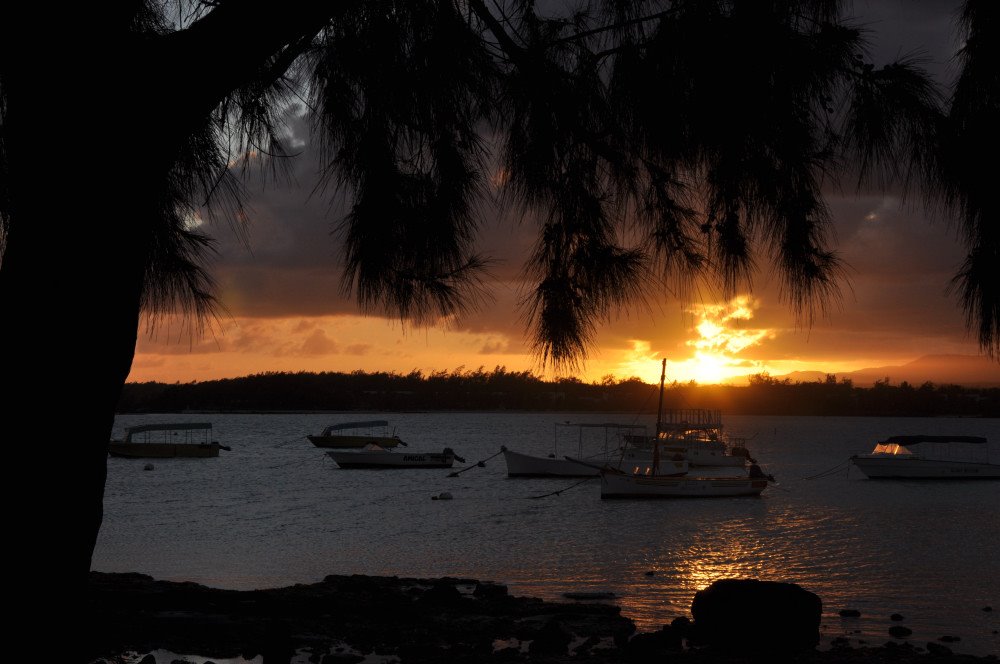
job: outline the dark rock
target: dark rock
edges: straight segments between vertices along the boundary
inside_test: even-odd
[[[854,609],[843,609],[838,612],[841,617],[848,617],[852,618],[861,616],[861,611]]]
[[[550,620],[536,634],[529,647],[529,653],[533,656],[557,655],[562,656],[567,654],[569,645],[573,638],[573,633],[558,620]]]
[[[619,624],[614,630],[612,635],[614,644],[617,648],[621,649],[626,647],[631,637],[636,631],[634,624]]]
[[[656,632],[637,634],[629,641],[624,649],[626,659],[637,662],[649,662],[662,660],[668,653],[681,651],[682,647],[682,638],[672,627],[668,626]]]
[[[498,662],[509,661],[515,661],[520,659],[521,652],[519,648],[508,647],[499,650],[493,653],[493,660]]]
[[[453,584],[445,582],[440,582],[433,585],[420,596],[419,601],[423,603],[444,606],[453,605],[463,601],[462,594]]]
[[[927,642],[926,647],[928,654],[940,656],[949,656],[953,654],[952,650],[945,646],[932,642]]]
[[[187,660],[181,659],[174,659],[176,660],[172,660],[171,664],[193,664],[193,663]]]
[[[539,621],[530,619],[525,620],[521,620],[515,623],[511,631],[511,635],[515,638],[522,641],[529,641],[535,639],[543,625]]]
[[[364,660],[366,658],[360,655],[345,653],[340,653],[336,654],[326,654],[321,661],[321,664],[356,664]]]
[[[473,596],[482,599],[494,599],[508,597],[508,589],[506,585],[487,583],[477,583],[473,592]]]
[[[961,638],[956,636],[949,635],[945,635],[941,637],[940,636],[939,641],[950,643],[957,642],[961,640]]]
[[[600,643],[601,639],[595,635],[591,635],[584,640],[581,644],[574,648],[573,653],[576,656],[586,655],[590,650],[592,648]]]
[[[655,575],[655,571],[652,570],[644,572],[645,576],[653,576]]]
[[[986,612],[990,612],[993,610],[992,606],[988,605],[984,607],[983,606],[982,611]]]
[[[679,634],[681,638],[688,638],[692,627],[692,623],[690,619],[684,616],[681,616],[673,619],[670,624],[671,628],[675,630]]]
[[[292,657],[296,655],[296,650],[293,643],[289,627],[278,621],[271,621],[265,629],[261,646],[261,653],[263,664],[288,664]]]
[[[889,634],[895,638],[899,638],[901,639],[912,635],[912,630],[904,626],[898,625],[894,625],[888,629]]]
[[[695,630],[689,637],[703,645],[725,651],[737,651],[743,653],[767,653],[800,651],[814,648],[818,644],[822,604],[819,597],[795,584],[768,581],[732,579],[717,581],[697,593],[692,603]]]
[[[890,620],[895,621],[900,621],[904,620],[904,616],[898,613],[894,613],[890,615]]]
[[[448,660],[448,652],[443,648],[432,643],[420,642],[411,642],[400,645],[398,649],[398,654],[401,661],[405,663],[416,662],[439,662]]]
[[[156,664],[155,657],[151,654],[146,654],[137,664]]]

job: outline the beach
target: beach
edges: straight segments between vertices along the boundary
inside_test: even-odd
[[[699,621],[677,620],[654,631],[640,632],[613,602],[552,602],[511,595],[505,586],[464,578],[425,579],[355,575],[326,577],[322,582],[255,591],[222,590],[191,583],[157,581],[142,574],[107,574],[91,573],[88,652],[92,662],[185,662],[185,657],[281,664],[312,661],[321,664],[357,664],[361,662],[571,662],[582,664],[670,661],[679,664],[710,662],[787,661],[822,664],[937,662],[996,663],[996,656],[969,656],[952,644],[912,642],[887,635],[884,643],[852,648],[835,640],[815,648],[791,646],[791,641],[761,634],[717,641],[713,644],[697,643]],[[785,629],[761,616],[764,631]]]

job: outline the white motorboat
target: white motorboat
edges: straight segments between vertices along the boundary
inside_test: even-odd
[[[440,453],[412,452],[398,452],[391,449],[386,449],[374,443],[370,443],[360,450],[327,450],[327,454],[343,469],[396,469],[429,468],[451,468],[455,459],[464,464],[464,459],[456,455],[451,448],[446,448]]]
[[[741,468],[753,462],[745,445],[745,439],[739,438],[728,439],[722,434],[723,424],[720,410],[704,409],[668,409],[661,412],[658,419],[656,440],[663,454],[671,456],[678,455],[688,460],[692,467],[716,467]],[[652,444],[652,440],[637,439],[630,441],[634,448],[638,450],[648,449]]]
[[[991,461],[988,441],[985,437],[969,436],[941,436],[910,435],[891,437],[877,444],[871,453],[851,456],[851,463],[870,479],[1000,479],[1000,461]]]

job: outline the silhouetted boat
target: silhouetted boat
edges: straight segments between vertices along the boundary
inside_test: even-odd
[[[598,468],[606,463],[618,463],[622,449],[622,432],[647,428],[642,425],[611,423],[576,423],[567,422],[554,424],[553,451],[546,457],[526,454],[507,449],[503,451],[509,477],[596,477],[599,473]],[[559,433],[562,428],[578,428],[577,455],[573,461],[559,453]],[[584,429],[604,428],[604,439],[603,448],[589,451],[585,456]],[[585,462],[579,464],[576,460]]]
[[[728,438],[724,436],[721,411],[706,409],[668,409],[659,414],[656,438],[632,435],[626,437],[626,442],[631,446],[629,454],[640,460],[649,454],[655,439],[664,457],[687,459],[691,467],[711,467],[742,468],[753,462],[743,438]]]
[[[721,412],[702,409],[682,409],[669,411],[665,419],[662,406],[665,377],[665,359],[661,368],[660,397],[657,414],[657,436],[652,438],[633,436],[626,438],[626,444],[640,445],[638,452],[624,452],[618,468],[607,465],[599,469],[601,480],[601,498],[664,498],[758,496],[767,486],[770,478],[754,463],[747,468],[748,454],[734,454],[721,439]],[[674,465],[682,454],[684,463],[694,467],[697,460],[710,467],[710,474],[701,476],[676,472]],[[733,475],[720,476],[719,472],[733,472]]]
[[[376,444],[372,443],[359,450],[330,450],[326,453],[343,469],[395,469],[418,468],[451,468],[455,459],[464,464],[464,459],[456,455],[451,448],[446,448],[440,453],[398,452],[383,448]]]
[[[230,448],[212,440],[212,425],[208,423],[159,423],[140,425],[126,428],[124,439],[110,441],[108,451],[111,456],[133,458],[163,458],[184,457],[197,458],[218,457],[220,449],[230,450]]]
[[[390,448],[399,445],[408,446],[395,434],[395,430],[390,434],[388,421],[382,420],[373,420],[338,423],[328,426],[318,435],[308,435],[307,437],[315,446],[323,448],[362,448],[369,444],[375,444],[382,448]]]
[[[751,474],[731,477],[709,477],[671,476],[648,474],[633,474],[610,468],[601,470],[601,498],[665,498],[759,496],[767,487],[769,479],[755,466],[751,466]]]
[[[851,456],[852,463],[870,479],[1000,479],[1000,463],[991,461],[987,438],[972,436],[937,436],[911,435],[907,436],[893,436],[877,444],[871,453]]]

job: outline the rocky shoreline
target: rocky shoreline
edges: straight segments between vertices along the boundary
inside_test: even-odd
[[[319,664],[357,664],[363,660],[408,663],[559,662],[586,664],[669,662],[673,664],[780,661],[826,664],[935,662],[995,664],[997,658],[955,654],[940,644],[900,644],[890,641],[881,647],[852,648],[842,643],[822,652],[814,649],[819,635],[797,618],[819,598],[790,584],[731,582],[729,596],[706,594],[693,623],[683,617],[655,632],[641,634],[616,605],[593,603],[560,603],[510,595],[504,585],[459,578],[426,579],[361,576],[329,576],[319,583],[253,591],[218,590],[192,583],[158,581],[142,574],[113,574],[91,573],[86,651],[88,661],[111,663],[131,661],[154,664],[149,652],[159,649],[217,659],[262,656],[264,664],[286,664],[295,657]],[[755,593],[762,590],[779,591],[780,607],[767,606]],[[755,619],[734,621],[730,609],[745,617],[747,600],[760,607]]]

